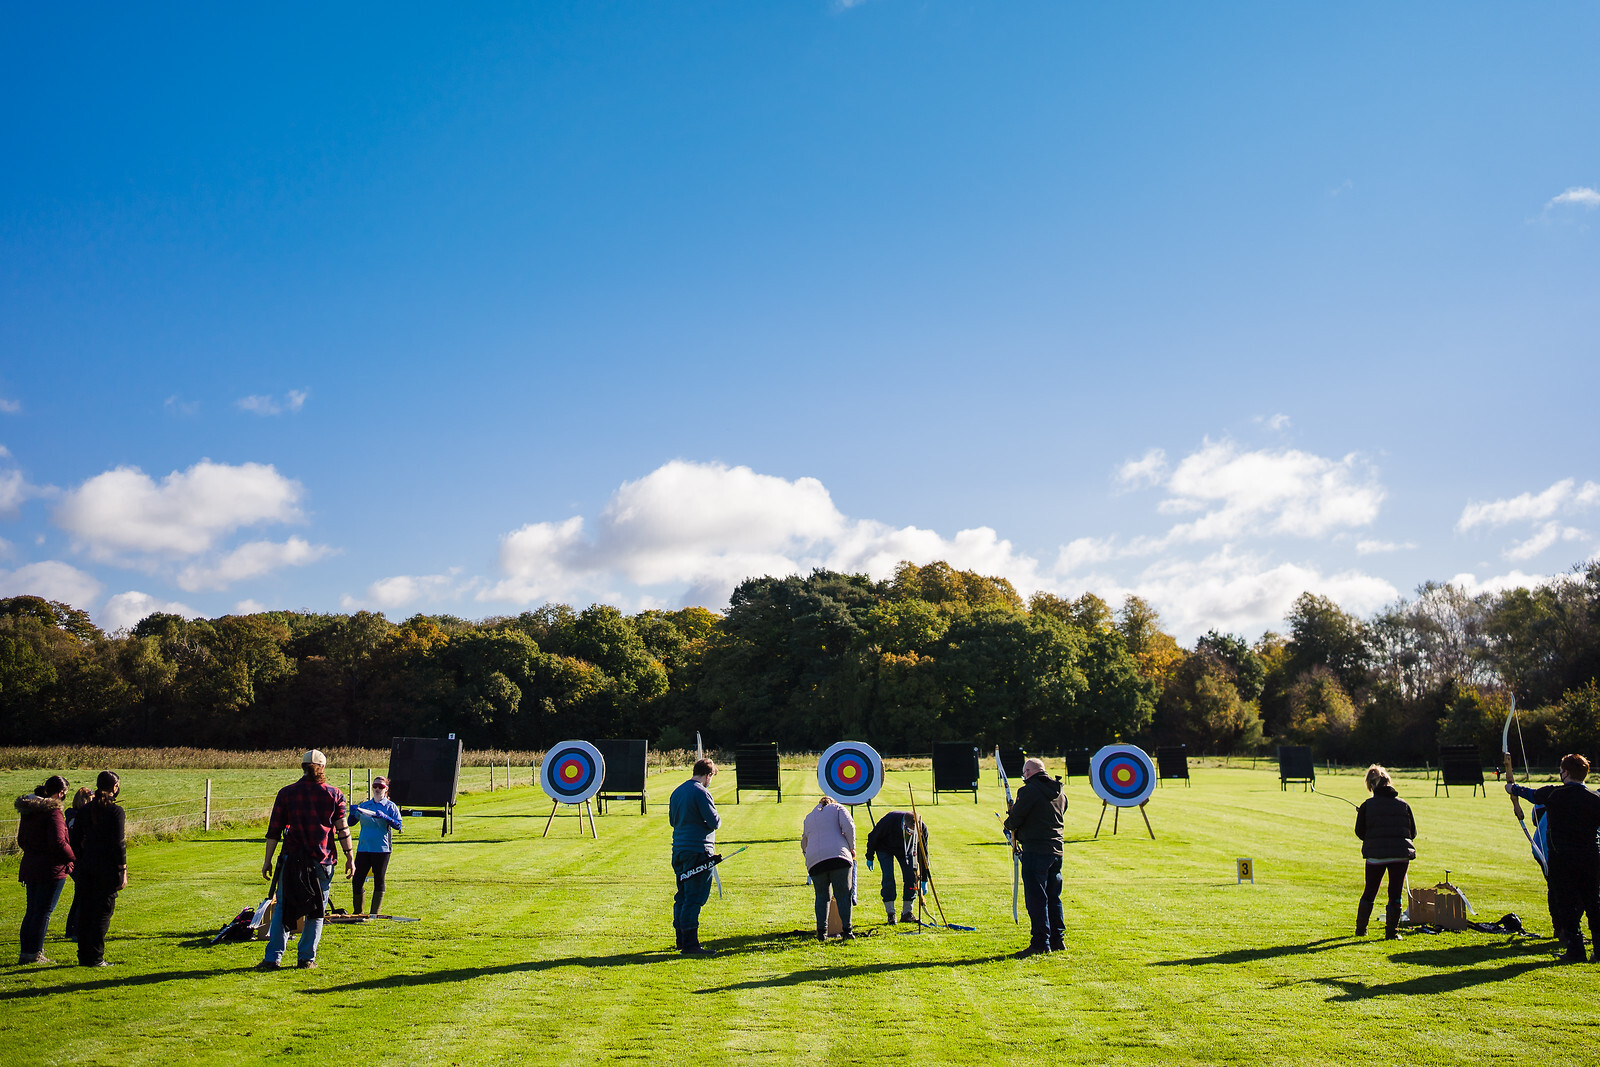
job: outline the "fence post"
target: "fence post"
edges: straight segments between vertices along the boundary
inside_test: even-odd
[[[491,757],[491,762],[489,765],[489,790],[490,792],[494,791],[495,768],[495,764]]]
[[[347,797],[353,793],[353,767],[348,769],[348,781],[346,795]]]
[[[372,772],[370,766],[367,770],[368,795],[370,795],[372,788]]]
[[[206,778],[205,799],[204,826],[205,831],[209,832],[211,828],[212,790],[212,779]]]

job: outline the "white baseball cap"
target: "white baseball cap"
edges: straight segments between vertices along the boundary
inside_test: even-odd
[[[308,764],[326,766],[327,761],[325,755],[319,751],[314,749],[306,752],[301,757],[300,761],[301,765]]]

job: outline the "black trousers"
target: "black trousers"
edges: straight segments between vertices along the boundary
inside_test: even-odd
[[[1400,860],[1380,864],[1370,863],[1365,866],[1365,887],[1360,903],[1365,907],[1369,907],[1373,904],[1386,871],[1388,875],[1388,891],[1387,902],[1390,907],[1400,908],[1402,892],[1410,861]]]
[[[1575,943],[1582,952],[1582,920],[1587,915],[1591,937],[1600,948],[1600,854],[1592,850],[1580,853],[1554,852],[1549,856],[1549,884],[1554,916],[1570,947]]]
[[[354,912],[362,914],[365,883],[369,871],[373,877],[372,914],[379,914],[386,885],[386,872],[392,853],[388,852],[366,852],[356,851],[353,881],[353,896]]]
[[[118,886],[120,879],[99,878],[80,875],[76,882],[75,901],[77,908],[77,958],[81,965],[97,965],[104,957],[104,947],[119,891]]]
[[[897,866],[900,872],[903,884],[903,900],[908,911],[916,897],[916,887],[908,861],[902,857],[897,857],[890,854],[880,854],[878,858],[881,865],[881,897],[887,903],[892,903],[896,897],[896,886],[895,871]]]

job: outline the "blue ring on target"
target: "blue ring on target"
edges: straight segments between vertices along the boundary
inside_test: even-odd
[[[830,746],[820,757],[818,765],[818,781],[821,792],[841,804],[850,805],[867,803],[877,795],[883,785],[883,771],[881,757],[871,746],[861,742],[843,741]]]
[[[593,745],[581,740],[568,740],[551,747],[546,753],[540,769],[540,787],[555,802],[569,804],[579,804],[592,798],[602,787],[605,776],[605,765],[603,757]]]
[[[1149,755],[1136,746],[1119,744],[1103,746],[1091,759],[1090,782],[1095,794],[1107,804],[1120,807],[1137,807],[1149,799],[1157,783],[1157,771]]]

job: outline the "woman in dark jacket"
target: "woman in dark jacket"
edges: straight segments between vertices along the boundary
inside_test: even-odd
[[[118,893],[127,886],[127,878],[124,811],[114,801],[120,790],[120,779],[113,771],[103,771],[98,775],[94,796],[78,813],[72,829],[71,841],[76,857],[76,900],[78,907],[78,963],[83,966],[99,967],[108,965],[103,956],[105,941]]]
[[[26,887],[26,912],[21,926],[19,964],[54,962],[43,955],[43,947],[50,917],[59,899],[66,879],[73,869],[74,855],[67,837],[63,804],[68,788],[67,780],[58,775],[52,776],[33,792],[17,798],[13,805],[20,815],[16,841],[23,854],[19,869],[19,879]]]
[[[1388,875],[1388,894],[1385,920],[1386,940],[1401,940],[1397,925],[1402,910],[1401,895],[1409,863],[1417,857],[1413,844],[1416,833],[1416,825],[1409,805],[1399,798],[1388,771],[1374,763],[1366,773],[1366,786],[1373,795],[1358,808],[1354,834],[1363,841],[1362,852],[1366,862],[1365,890],[1358,905],[1356,936],[1365,936],[1378,889],[1386,871]]]

